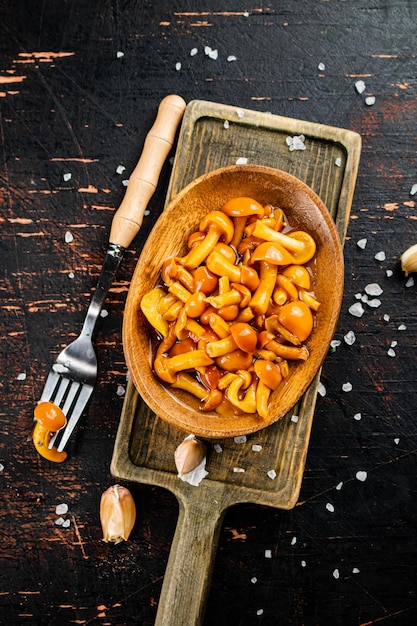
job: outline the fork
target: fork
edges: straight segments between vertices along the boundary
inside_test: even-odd
[[[97,285],[87,312],[80,335],[71,343],[61,351],[51,369],[41,395],[40,402],[50,402],[60,408],[66,417],[66,425],[55,433],[49,432],[48,448],[52,448],[59,436],[58,453],[63,451],[89,400],[97,379],[97,359],[92,342],[92,338],[96,323],[109,288],[122,259],[125,249],[129,246],[140,229],[146,207],[155,190],[164,163],[173,145],[177,129],[187,105],[179,95],[169,95],[161,101],[155,121],[146,138],[141,156],[129,179],[127,190],[120,206],[113,218],[109,238],[109,245]]]

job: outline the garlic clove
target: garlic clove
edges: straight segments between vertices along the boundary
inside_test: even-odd
[[[410,273],[417,272],[417,243],[407,249],[401,256],[400,259],[402,269],[407,277]]]
[[[136,517],[136,509],[134,500],[129,490],[121,485],[114,485],[106,490],[101,496],[100,509],[100,517],[103,534],[103,541],[118,543],[128,539],[134,525]]]
[[[179,477],[180,476],[187,474],[200,465],[206,454],[206,450],[204,444],[193,435],[189,435],[176,449],[174,454],[174,458]]]

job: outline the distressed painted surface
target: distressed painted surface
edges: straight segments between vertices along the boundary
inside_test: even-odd
[[[130,542],[116,547],[102,544],[97,510],[101,493],[111,482],[109,465],[123,398],[117,391],[127,385],[121,338],[122,312],[136,256],[163,203],[170,171],[168,163],[139,237],[127,254],[104,307],[110,314],[101,320],[95,339],[100,363],[99,384],[72,444],[71,457],[63,466],[50,466],[37,456],[27,437],[34,407],[53,357],[79,330],[101,266],[112,214],[123,195],[123,181],[132,169],[162,97],[177,91],[187,100],[204,99],[349,128],[363,134],[362,159],[345,249],[346,268],[345,297],[336,337],[343,343],[326,361],[322,379],[327,394],[318,400],[300,502],[291,513],[252,505],[238,506],[227,513],[220,539],[205,624],[319,624],[414,623],[417,615],[416,573],[416,293],[399,269],[399,254],[416,240],[416,207],[409,190],[416,181],[417,108],[414,47],[417,7],[414,2],[275,1],[242,7],[230,2],[169,2],[41,3],[22,0],[0,6],[0,95],[2,159],[0,174],[1,265],[0,282],[0,356],[1,362],[0,471],[0,624],[152,624],[178,510],[173,497],[160,489],[131,484],[140,516]],[[383,287],[380,308],[365,307],[363,318],[353,318],[347,310],[372,281]],[[66,501],[70,528],[56,526],[55,506]],[[353,330],[357,340],[350,346],[342,338]],[[366,82],[362,95],[354,88],[357,79]],[[365,104],[366,96],[376,96],[374,105]],[[374,259],[379,251],[385,251],[385,261]],[[395,358],[387,355],[394,340]],[[367,237],[364,251],[356,244]],[[67,230],[75,239],[65,244]],[[341,389],[351,382],[350,393]]]

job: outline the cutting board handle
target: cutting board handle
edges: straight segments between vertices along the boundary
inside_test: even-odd
[[[201,487],[189,487],[193,491],[192,496],[184,500],[179,499],[180,508],[178,521],[169,557],[156,616],[155,626],[198,626],[202,623],[206,601],[208,596],[213,565],[224,512],[220,509],[220,498],[215,500],[214,494],[209,494]]]
[[[111,243],[127,248],[139,231],[143,220],[144,212],[156,188],[163,165],[173,145],[177,129],[182,118],[186,107],[185,101],[179,95],[169,95],[162,100],[159,106],[156,120],[146,137],[142,153],[136,166],[130,176],[128,186],[122,202],[113,219],[109,239]]]

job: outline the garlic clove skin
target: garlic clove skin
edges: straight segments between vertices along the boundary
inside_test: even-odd
[[[101,496],[100,509],[100,517],[103,534],[103,541],[117,543],[127,540],[133,528],[136,518],[136,508],[134,500],[129,490],[121,485],[114,485],[106,490]]]
[[[417,272],[417,243],[407,249],[401,256],[400,259],[402,269],[407,277],[410,273]]]
[[[200,465],[206,454],[206,450],[204,444],[193,435],[189,435],[176,449],[174,454],[174,458],[179,477],[180,476],[187,474]]]

